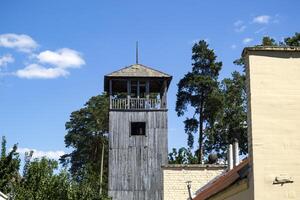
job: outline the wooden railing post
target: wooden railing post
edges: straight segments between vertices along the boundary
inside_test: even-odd
[[[148,98],[150,99],[144,98],[119,98],[121,99],[115,98],[117,99],[110,98],[110,108],[113,109],[136,109],[140,110],[147,109],[161,109],[162,103],[163,103],[162,100],[158,99],[154,99]]]
[[[131,81],[129,80],[127,80],[127,109],[130,109],[130,104],[131,90]]]
[[[110,109],[112,109],[112,81],[110,78],[109,83],[109,97]]]

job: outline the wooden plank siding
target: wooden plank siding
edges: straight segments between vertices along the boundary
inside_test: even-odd
[[[137,111],[113,111],[111,110],[109,114],[109,132],[110,130],[109,139],[109,195],[115,200],[162,200],[163,185],[162,176],[162,171],[161,166],[167,164],[168,145],[167,136],[167,110]],[[130,136],[130,122],[146,122],[146,136]]]

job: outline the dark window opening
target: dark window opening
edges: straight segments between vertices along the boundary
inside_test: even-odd
[[[131,81],[131,98],[137,98],[137,81]]]
[[[131,135],[146,135],[146,123],[144,122],[131,122]]]
[[[145,98],[146,96],[146,83],[144,81],[140,81],[139,84],[139,97],[141,98]]]

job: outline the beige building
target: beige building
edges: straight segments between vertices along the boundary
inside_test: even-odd
[[[267,200],[271,200],[300,199],[300,48],[286,47],[253,47],[244,49],[243,53],[246,63],[247,86],[248,100],[248,130],[249,158],[220,177],[202,188],[194,200]]]
[[[224,165],[183,165],[171,164],[169,165],[163,166],[163,189],[164,187],[163,198],[165,200],[185,200],[189,198],[188,188],[187,187],[187,183],[190,182],[191,188],[191,196],[200,188],[216,177],[223,173],[227,167]]]

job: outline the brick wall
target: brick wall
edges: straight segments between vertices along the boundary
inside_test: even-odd
[[[217,176],[221,174],[225,169],[225,165],[168,165],[163,167],[163,184],[164,190],[163,192],[164,200],[186,200],[189,196],[186,182],[191,180],[191,189],[192,195],[200,188]]]

